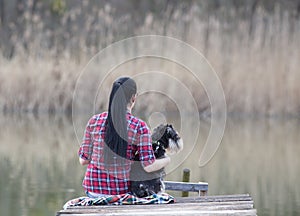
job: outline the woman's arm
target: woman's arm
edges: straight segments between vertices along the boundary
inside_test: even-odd
[[[156,159],[153,163],[149,165],[144,167],[144,170],[147,172],[153,172],[159,170],[163,168],[170,163],[170,158],[169,156],[165,156],[165,157],[160,159]]]
[[[91,132],[92,130],[90,126],[94,121],[94,120],[92,117],[87,124],[84,134],[83,140],[81,145],[78,151],[79,161],[81,165],[86,165],[90,163],[92,151],[93,149],[93,144],[91,136]]]
[[[152,141],[150,131],[147,125],[142,121],[140,123],[140,127],[138,131],[139,133],[139,142],[137,146],[138,146],[139,158],[143,167],[146,172],[153,172],[161,169],[170,163],[170,157],[166,155],[165,156],[165,157],[160,159],[156,159],[153,150],[152,145]]]

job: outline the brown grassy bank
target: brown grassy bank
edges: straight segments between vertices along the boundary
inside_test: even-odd
[[[298,84],[300,77],[299,69],[300,49],[300,24],[299,17],[295,16],[293,9],[285,10],[275,6],[274,12],[269,12],[265,9],[257,6],[249,16],[245,17],[240,11],[224,7],[217,10],[208,12],[200,5],[191,3],[187,6],[165,7],[164,15],[158,16],[153,12],[145,14],[139,25],[134,25],[136,19],[129,15],[117,16],[114,8],[108,4],[104,7],[95,8],[89,11],[90,5],[86,3],[65,11],[62,15],[57,18],[56,28],[47,28],[45,22],[38,13],[31,13],[30,7],[21,17],[26,24],[20,35],[12,22],[10,38],[14,45],[13,57],[0,57],[0,111],[5,112],[59,112],[70,111],[72,107],[72,98],[77,79],[81,71],[94,54],[111,43],[134,35],[154,34],[171,36],[187,42],[204,54],[219,76],[223,86],[229,113],[273,115],[300,115],[300,88]],[[209,103],[205,93],[187,72],[167,65],[162,65],[162,71],[166,71],[182,80],[190,90],[196,100],[200,111],[209,111]],[[136,71],[126,71],[126,75],[133,75],[140,71],[145,71],[143,65],[136,64]],[[105,107],[108,97],[102,97],[97,102],[97,106]],[[172,83],[164,88],[168,91],[173,91],[177,88]],[[127,51],[125,47],[121,54],[125,56]],[[2,39],[1,52],[5,48]],[[86,98],[91,94],[87,89]],[[86,104],[82,101],[82,110]],[[157,85],[165,85],[163,81]],[[83,23],[78,25],[78,19]]]

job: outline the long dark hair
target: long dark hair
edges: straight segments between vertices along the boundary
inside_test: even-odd
[[[106,127],[105,140],[104,138],[106,144],[104,150],[104,160],[109,163],[114,162],[114,156],[119,156],[124,159],[126,158],[127,148],[128,143],[127,120],[126,116],[127,110],[127,106],[132,96],[136,94],[137,88],[136,84],[134,80],[128,77],[119,77],[113,84],[109,100],[108,115],[106,122]]]

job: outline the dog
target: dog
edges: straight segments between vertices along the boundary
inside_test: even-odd
[[[164,179],[165,174],[164,167],[160,170],[154,172],[148,173],[144,170],[139,160],[139,155],[136,151],[134,158],[135,162],[131,165],[130,178],[130,189],[132,194],[138,197],[144,197],[159,193],[164,191],[163,177]],[[178,134],[169,123],[164,125],[162,124],[155,128],[152,134],[152,145],[154,154],[157,159],[165,157],[165,153],[172,154],[177,153],[182,150],[183,146],[182,140]]]

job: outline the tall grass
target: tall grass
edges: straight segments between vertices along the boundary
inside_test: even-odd
[[[46,22],[39,13],[30,13],[30,5],[23,15],[25,25],[23,34],[19,35],[16,27],[11,23],[11,39],[14,43],[14,53],[12,58],[0,57],[0,109],[4,112],[69,112],[72,107],[72,98],[77,79],[81,71],[93,55],[111,43],[130,36],[148,34],[155,34],[171,36],[182,40],[190,44],[203,53],[216,71],[220,78],[224,89],[229,113],[256,115],[300,115],[300,88],[297,83],[300,77],[299,69],[300,49],[300,22],[292,10],[286,11],[277,6],[272,14],[257,6],[251,17],[246,18],[237,10],[222,8],[217,11],[206,12],[197,4],[191,4],[187,9],[180,6],[176,8],[167,7],[163,16],[157,16],[153,13],[147,13],[141,25],[135,26],[132,15],[128,14],[117,16],[115,9],[108,4],[103,8],[93,7],[86,2],[78,6],[66,11],[57,18],[56,28],[47,28]],[[163,63],[160,68],[179,78],[187,85],[197,101],[197,106],[201,112],[209,111],[209,104],[205,92],[189,73],[167,63]],[[126,71],[126,75],[132,75],[145,70],[142,64],[135,64],[135,71]],[[97,106],[104,107],[107,102],[107,97],[102,97],[97,102]],[[172,83],[166,86],[166,91],[172,91],[177,88]],[[124,48],[121,55],[126,56],[128,49]],[[86,97],[90,97],[90,92],[86,91]],[[151,109],[151,105],[140,108]],[[170,108],[167,102],[165,108]],[[163,81],[158,85],[165,85]],[[107,84],[106,92],[110,88]],[[82,101],[82,110],[85,105]]]

